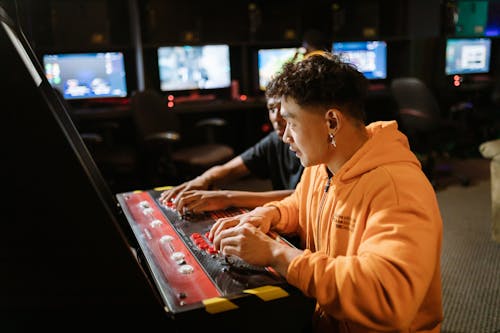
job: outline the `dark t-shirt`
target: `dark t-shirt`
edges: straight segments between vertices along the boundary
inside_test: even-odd
[[[245,151],[240,155],[243,161],[252,174],[258,177],[271,180],[272,184],[274,190],[294,189],[299,181],[303,171],[303,167],[293,151],[289,151],[289,145],[283,142],[274,130],[256,144]]]

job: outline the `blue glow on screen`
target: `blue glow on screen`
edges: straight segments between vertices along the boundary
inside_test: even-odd
[[[354,42],[334,42],[332,46],[332,52],[340,56],[343,60],[352,64],[370,80],[379,79],[387,79],[387,46],[385,41],[356,41]]]
[[[171,46],[159,47],[157,51],[158,55],[158,65],[161,91],[170,91],[193,90],[227,88],[231,85],[230,56],[229,45],[214,45],[192,46],[186,45],[184,46]]]
[[[99,53],[79,53],[57,54],[48,54],[43,56],[43,61],[45,74],[50,84],[61,92],[65,99],[81,99],[96,98],[127,97],[127,92],[126,77],[123,54],[120,52],[101,52]]]
[[[258,70],[259,86],[260,90],[265,90],[267,85],[274,74],[280,71],[285,63],[292,60],[297,56],[299,49],[297,48],[272,48],[270,49],[262,49],[258,50]]]
[[[446,44],[446,59],[445,72],[447,75],[464,74],[489,73],[490,61],[491,40],[488,38],[463,38],[461,39],[447,39]]]

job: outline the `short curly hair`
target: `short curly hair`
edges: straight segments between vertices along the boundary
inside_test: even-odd
[[[353,118],[364,123],[366,118],[364,108],[364,104],[367,92],[368,82],[364,75],[352,65],[343,61],[337,56],[328,52],[318,55],[314,55],[296,63],[290,62],[286,63],[281,71],[275,75],[266,87],[266,98],[278,97],[292,98],[299,106],[306,106],[330,108],[335,107],[346,113]]]

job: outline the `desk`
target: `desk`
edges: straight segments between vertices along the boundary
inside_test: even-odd
[[[259,109],[267,107],[264,99],[257,98],[246,101],[221,100],[207,101],[193,101],[177,103],[170,109],[181,115],[187,113],[212,112],[222,112],[220,111],[232,112],[240,110]],[[80,119],[112,119],[128,117],[132,117],[132,111],[131,106],[127,104],[119,105],[114,105],[110,104],[109,106],[88,107],[78,108],[74,108],[74,115]]]

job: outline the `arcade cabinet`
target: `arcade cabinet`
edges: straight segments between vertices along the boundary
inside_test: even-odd
[[[253,268],[224,266],[217,254],[208,254],[194,238],[195,230],[187,233],[191,224],[184,220],[176,220],[171,209],[158,205],[156,189],[116,194],[111,193],[64,107],[47,80],[26,38],[0,5],[0,36],[2,91],[4,123],[13,130],[7,143],[7,156],[3,160],[7,165],[8,178],[13,178],[6,191],[7,206],[14,217],[4,218],[6,242],[2,242],[2,253],[7,273],[2,273],[1,328],[8,332],[78,332],[82,331],[145,332],[187,332],[209,330],[248,332],[255,331],[276,331],[301,332],[307,327],[314,303],[276,276]],[[203,294],[205,288],[211,289],[208,298],[192,299],[193,294]],[[184,261],[169,251],[185,253]],[[207,284],[198,284],[195,277],[201,276]],[[168,226],[169,234],[162,234]],[[183,289],[178,293],[179,282]]]

